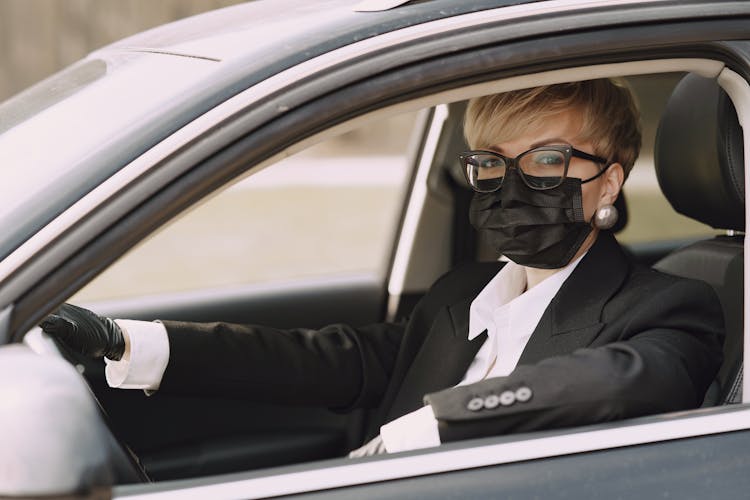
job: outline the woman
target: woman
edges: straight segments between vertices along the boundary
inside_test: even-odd
[[[43,328],[85,354],[108,358],[107,375],[110,385],[186,394],[219,394],[287,404],[323,405],[341,410],[363,407],[378,408],[367,434],[376,438],[352,455],[430,447],[449,440],[597,422],[698,406],[721,363],[722,313],[714,293],[707,284],[665,275],[629,262],[608,230],[617,216],[612,206],[638,154],[640,143],[637,113],[629,92],[606,79],[528,89],[474,99],[467,110],[465,133],[472,150],[460,156],[469,183],[476,192],[469,219],[510,262],[469,265],[449,273],[432,286],[405,324],[377,324],[361,327],[334,325],[318,330],[280,330],[257,325],[205,324],[174,322],[152,323],[113,321],[69,305],[43,322]]]

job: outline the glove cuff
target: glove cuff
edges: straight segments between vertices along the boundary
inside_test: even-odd
[[[109,332],[109,336],[107,348],[104,354],[105,357],[112,360],[117,361],[121,360],[125,351],[125,342],[123,333],[119,326],[112,318],[105,318],[101,317],[106,326],[107,331]]]

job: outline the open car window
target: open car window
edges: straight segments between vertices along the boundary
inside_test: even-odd
[[[192,209],[130,252],[71,299],[80,302],[123,299],[162,294],[193,292],[238,286],[351,275],[363,275],[382,282],[389,266],[411,170],[412,151],[417,117],[414,112],[383,119],[327,140],[269,166],[241,180]]]
[[[132,252],[81,291],[73,300],[106,302],[102,307],[117,307],[118,300],[266,282],[357,273],[371,273],[384,283],[396,248],[409,239],[434,238],[432,245],[445,245],[439,238],[453,238],[459,205],[445,204],[446,196],[457,200],[468,188],[454,177],[456,145],[462,141],[460,130],[464,106],[450,102],[422,112],[431,116],[426,136],[416,135],[423,145],[413,165],[408,137],[417,122],[415,113],[394,115],[328,140],[245,178],[193,209]],[[625,191],[632,216],[621,238],[637,250],[638,242],[673,241],[676,249],[687,238],[711,237],[716,231],[674,213],[653,182],[653,134],[662,110],[666,99],[682,73],[630,77],[629,82],[642,100],[655,99],[645,117],[646,146],[631,180],[634,186]],[[442,199],[442,210],[424,210],[415,234],[407,221],[414,191],[426,186],[425,205]],[[274,305],[278,318],[288,316],[294,305],[283,300]],[[347,433],[358,435],[359,417],[342,423]],[[158,471],[164,461],[158,454],[145,461]],[[412,174],[425,186],[411,185],[411,196],[406,196]],[[304,315],[293,315],[296,326],[306,326]],[[165,443],[142,443],[139,453]],[[206,313],[213,319],[220,320],[221,308]],[[431,244],[412,241],[412,252]],[[189,241],[196,232],[209,235],[197,242]],[[182,477],[164,471],[163,478]],[[374,319],[382,320],[383,306],[379,303],[380,316]],[[431,269],[437,275],[448,269]],[[418,259],[411,259],[410,266],[418,265]],[[423,231],[430,227],[441,227],[436,231]],[[341,451],[354,441],[347,441]]]
[[[425,165],[430,172],[414,181],[427,183],[427,199],[445,197],[447,188],[457,195],[468,188],[450,174],[455,167],[455,145],[459,143],[463,106],[451,103],[439,105],[431,111],[431,123],[416,165],[409,164],[408,145],[402,133],[392,135],[392,140],[384,142],[375,130],[412,129],[415,123],[415,114],[394,116],[321,143],[246,178],[188,213],[179,220],[125,258],[79,294],[80,300],[131,298],[145,295],[304,277],[320,273],[372,272],[384,279],[389,267],[393,246],[403,244],[408,224],[402,225],[405,190],[411,175]],[[626,192],[632,216],[622,237],[625,243],[660,240],[674,241],[675,247],[683,244],[685,238],[711,237],[716,231],[674,213],[653,182],[653,134],[662,111],[645,113],[646,145],[632,178],[635,187]],[[653,107],[663,111],[666,98],[682,74],[633,76],[628,80],[641,99],[654,99]],[[449,228],[458,214],[447,211],[427,211],[428,215],[420,224],[443,227],[442,231],[412,235],[412,237],[455,237]],[[219,249],[218,255],[203,253],[206,249],[213,250],[212,242],[230,240],[243,232],[251,240],[249,246],[237,245],[243,251],[235,252],[234,245]],[[148,247],[166,249],[165,257],[152,269],[147,267],[142,277],[132,279],[153,256]],[[205,243],[182,246],[195,230],[188,225],[196,223],[211,236]],[[117,292],[109,296],[103,287],[111,279]],[[301,258],[301,264],[280,258],[286,249],[292,258]],[[173,278],[158,275],[169,266],[173,266]],[[223,273],[210,267],[215,264],[226,266],[232,272]],[[247,265],[256,274],[243,276],[241,269]],[[373,156],[354,156],[351,152],[378,152]],[[343,167],[354,177],[336,177]],[[669,220],[669,230],[661,231],[665,224],[655,213]],[[436,134],[437,142],[430,147],[429,134]],[[204,281],[189,282],[197,276],[205,276]],[[349,217],[350,227],[338,218]],[[230,261],[231,254],[238,254],[238,260]],[[157,456],[150,462],[159,468]],[[303,325],[304,317],[299,317],[296,324]],[[627,231],[635,231],[636,237],[629,237]],[[137,288],[146,283],[155,288]],[[222,207],[228,209],[221,216],[218,211]],[[382,155],[383,150],[399,154]],[[392,162],[381,163],[385,155]],[[130,295],[117,295],[126,289]],[[150,273],[158,278],[149,282]],[[342,194],[341,201],[331,199]],[[206,270],[192,271],[205,265]]]

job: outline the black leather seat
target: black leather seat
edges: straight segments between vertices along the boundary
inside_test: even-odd
[[[742,133],[734,107],[726,94],[714,80],[691,74],[682,79],[673,92],[659,126],[656,139],[655,162],[657,175],[661,189],[676,211],[718,229],[729,230],[729,235],[698,242],[673,252],[654,265],[660,271],[706,281],[716,290],[722,305],[726,323],[725,358],[716,380],[706,396],[705,405],[741,402],[743,335],[743,234],[732,234],[745,231],[744,200],[744,166]]]

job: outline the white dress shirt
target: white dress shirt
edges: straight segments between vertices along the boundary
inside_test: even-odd
[[[506,376],[513,371],[527,343],[548,305],[580,261],[580,257],[527,291],[526,273],[523,267],[509,261],[474,299],[470,307],[468,339],[472,340],[487,330],[487,339],[477,353],[459,385],[471,384],[487,378]],[[152,391],[158,389],[169,359],[169,344],[166,329],[161,323],[129,320],[115,320],[129,337],[130,345],[130,357],[119,361],[105,359],[106,365],[105,373],[108,384],[112,387]],[[431,406],[427,405],[422,408],[399,418],[382,426],[380,431],[386,449],[389,453],[440,445],[437,422]]]

